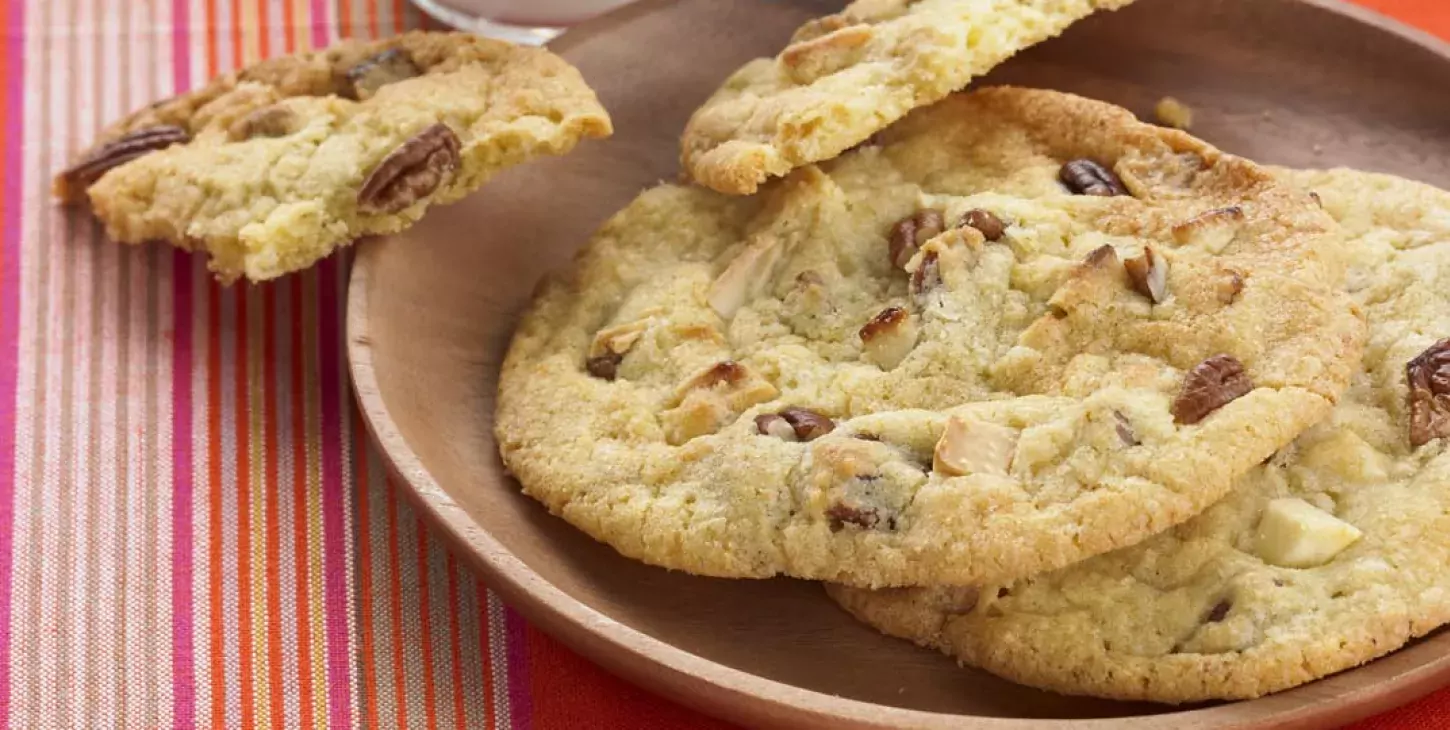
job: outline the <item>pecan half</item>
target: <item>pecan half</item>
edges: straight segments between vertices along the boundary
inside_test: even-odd
[[[889,252],[891,261],[897,268],[903,268],[916,253],[920,246],[941,233],[945,229],[943,215],[935,209],[923,209],[897,222],[893,227],[889,236]]]
[[[354,99],[363,100],[370,98],[381,88],[386,85],[422,75],[422,71],[405,50],[398,49],[389,49],[362,61],[345,71],[347,95]]]
[[[79,199],[84,190],[97,181],[108,171],[143,156],[175,145],[190,142],[191,136],[185,129],[174,125],[161,125],[136,130],[95,148],[74,165],[62,172],[57,181],[57,195],[68,201]]]
[[[987,241],[994,242],[1000,240],[1005,233],[1006,225],[1001,218],[989,211],[981,209],[973,209],[966,212],[958,225],[973,228],[980,232]]]
[[[1134,289],[1155,304],[1159,304],[1167,299],[1167,278],[1168,265],[1166,260],[1151,247],[1145,247],[1142,255],[1124,260],[1124,265]]]
[[[1417,447],[1434,439],[1450,436],[1450,337],[1439,341],[1409,362],[1406,367],[1411,445]]]
[[[1242,364],[1231,355],[1221,354],[1206,359],[1188,372],[1183,386],[1171,409],[1175,422],[1181,424],[1196,424],[1224,405],[1252,391],[1253,385]]]
[[[776,414],[790,425],[798,439],[802,441],[811,441],[832,432],[835,428],[834,421],[822,414],[808,409],[796,407],[788,407]]]
[[[435,191],[460,164],[460,140],[446,124],[438,123],[429,127],[411,139],[403,143],[379,163],[366,180],[358,194],[359,209],[365,213],[391,214],[402,210]]]
[[[1060,180],[1073,194],[1105,197],[1130,195],[1128,190],[1117,175],[1110,169],[1092,159],[1077,159],[1064,164],[1059,173]]]

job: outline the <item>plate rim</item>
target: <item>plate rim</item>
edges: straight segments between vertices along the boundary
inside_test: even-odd
[[[484,577],[488,585],[529,621],[596,664],[638,686],[710,715],[736,721],[822,725],[846,722],[855,728],[908,728],[924,730],[1024,730],[1028,728],[1149,730],[1169,723],[1186,730],[1267,725],[1277,728],[1318,726],[1321,722],[1347,723],[1404,704],[1450,684],[1450,631],[1357,667],[1288,691],[1256,699],[1134,717],[1075,719],[1011,718],[940,713],[879,704],[831,695],[763,677],[704,658],[618,622],[580,602],[534,572],[455,503],[435,479],[395,425],[378,383],[369,321],[370,287],[381,245],[372,239],[358,242],[349,275],[345,319],[345,345],[351,386],[366,429],[386,468],[407,488],[403,491],[464,560]],[[1450,42],[1349,0],[1283,0],[1338,15],[1450,60]],[[1328,694],[1314,690],[1417,648],[1439,649],[1439,657],[1415,666],[1396,677],[1348,692]],[[681,0],[642,0],[577,26],[548,45],[558,50],[627,16]],[[1286,699],[1292,703],[1281,710],[1259,708],[1260,703],[1281,704]],[[769,708],[757,711],[741,700],[764,701]],[[1291,700],[1291,695],[1321,696],[1312,701]],[[666,670],[663,677],[651,673],[644,683],[650,666]]]

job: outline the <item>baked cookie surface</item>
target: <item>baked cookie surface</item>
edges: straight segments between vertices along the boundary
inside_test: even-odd
[[[876,144],[795,173],[750,199],[668,184],[646,192],[604,226],[567,273],[546,280],[516,333],[502,371],[495,431],[504,461],[530,494],[575,525],[634,559],[711,576],[762,577],[780,574],[872,586],[974,583],[1031,574],[1141,540],[1191,516],[1225,494],[1234,480],[1326,414],[1356,365],[1364,327],[1340,287],[1334,222],[1305,194],[1281,185],[1260,168],[1178,132],[1145,125],[1117,107],[1054,92],[998,87],[950,98],[895,125]]]
[[[1347,286],[1368,316],[1369,336],[1362,368],[1332,415],[1241,480],[1231,495],[1196,518],[1143,543],[1053,573],[1007,584],[971,588],[871,591],[834,587],[830,593],[853,613],[881,630],[939,649],[1014,681],[1067,693],[1170,702],[1249,698],[1288,688],[1372,660],[1450,621],[1450,460],[1444,437],[1450,434],[1450,322],[1450,193],[1387,176],[1336,169],[1328,172],[1280,172],[1287,179],[1318,194],[1351,237]]]
[[[797,30],[788,46],[777,57],[757,59],[737,70],[691,119],[682,138],[682,165],[695,180],[720,192],[750,194],[769,177],[778,177],[801,165],[833,158],[916,109],[938,101],[1025,48],[1058,35],[1070,25],[1100,9],[1118,9],[1133,0],[857,0],[838,13],[810,21]]]
[[[397,232],[417,221],[429,205],[455,202],[504,168],[540,155],[567,153],[580,138],[608,136],[611,120],[575,68],[551,53],[459,33],[415,32],[376,42],[345,42],[329,49],[269,60],[215,79],[201,89],[153,104],[107,129],[89,152],[55,179],[55,195],[68,202],[88,202],[114,240],[129,243],[158,240],[209,252],[217,278],[264,280],[308,266],[359,236]]]

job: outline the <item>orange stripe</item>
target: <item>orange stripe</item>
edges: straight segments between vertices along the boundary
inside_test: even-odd
[[[297,48],[296,33],[302,30],[296,20],[296,10],[294,2],[284,2],[283,5],[284,53],[289,54],[295,53]],[[313,22],[323,22],[322,18],[314,18]]]
[[[368,463],[370,450],[366,428],[359,409],[352,409],[354,425],[353,430],[356,438],[355,481],[356,488],[355,505],[359,575],[359,618],[362,655],[363,693],[365,728],[379,728],[373,613],[373,595],[371,564],[371,552],[372,534],[370,524]]]
[[[279,485],[277,402],[278,384],[275,333],[277,290],[273,284],[264,288],[263,350],[265,521],[267,639],[271,721],[273,727],[280,728],[285,724],[282,643],[282,615],[279,580],[281,569],[279,537],[278,493]]]
[[[423,522],[422,515],[417,515],[415,525],[417,535],[418,565],[419,576],[418,583],[418,609],[420,623],[424,700],[426,723],[427,730],[437,730],[436,703],[433,668],[430,598],[429,594],[430,582],[428,559],[428,537],[429,527]]]
[[[393,0],[393,13],[394,25],[393,31],[396,35],[402,33],[405,29],[406,10],[404,0]]]
[[[456,730],[467,730],[466,717],[462,668],[460,617],[459,619],[460,604],[458,586],[458,573],[454,555],[451,551],[446,551],[446,566],[448,587],[449,644],[451,652],[452,670],[453,704]]]
[[[379,34],[380,30],[378,14],[378,5],[377,0],[369,0],[367,14],[368,22],[369,38],[377,38]]]
[[[269,6],[268,0],[257,0],[258,26],[256,32],[258,43],[259,59],[265,59],[270,57],[270,39]],[[290,11],[292,3],[284,0],[283,5]]]
[[[295,553],[296,575],[295,591],[298,645],[295,657],[298,667],[300,727],[313,727],[311,617],[307,528],[308,480],[308,455],[305,418],[304,340],[302,275],[290,277],[294,315],[290,326],[292,359],[291,380],[291,418],[293,438],[293,496],[294,506],[293,539]]]
[[[396,699],[396,727],[400,730],[407,730],[406,696],[407,692],[404,664],[404,635],[402,629],[401,566],[399,554],[397,513],[400,496],[391,476],[387,480],[387,532],[389,559],[389,570],[392,578],[389,592],[390,618],[393,639],[393,651],[394,695]]]
[[[252,582],[251,539],[251,466],[249,452],[251,435],[248,427],[249,401],[247,373],[248,330],[247,291],[245,287],[232,287],[236,301],[233,326],[236,339],[234,347],[235,446],[237,478],[237,605],[239,636],[238,656],[239,664],[241,727],[255,728],[254,701],[252,609],[249,590]]]
[[[352,14],[351,0],[336,0],[337,4],[337,17],[340,37],[346,39],[352,37],[353,31],[351,21],[351,12]],[[369,725],[369,727],[377,727],[374,725]]]

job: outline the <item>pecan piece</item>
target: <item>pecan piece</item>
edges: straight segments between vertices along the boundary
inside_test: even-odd
[[[254,111],[233,123],[228,129],[229,138],[233,141],[243,141],[256,137],[281,137],[289,135],[296,131],[298,120],[297,115],[287,106],[271,105]]]
[[[941,233],[945,229],[943,215],[935,209],[923,209],[897,222],[892,228],[889,238],[889,252],[891,261],[897,268],[904,268],[915,254],[920,246]]]
[[[382,86],[419,76],[423,73],[406,51],[400,49],[389,49],[362,61],[345,71],[346,85],[345,92],[351,99],[364,100],[371,98]]]
[[[175,144],[183,144],[190,141],[191,135],[181,127],[173,125],[161,125],[136,130],[95,148],[74,165],[62,172],[57,180],[56,194],[64,200],[71,201],[79,199],[86,189],[97,181],[108,171],[143,156],[169,147]]]
[[[1128,190],[1117,175],[1110,169],[1092,159],[1077,159],[1064,164],[1059,173],[1060,180],[1073,194],[1105,197],[1130,195]]]
[[[1176,423],[1188,425],[1197,423],[1224,405],[1252,391],[1253,386],[1242,364],[1231,355],[1221,354],[1209,358],[1194,367],[1186,376],[1182,390],[1172,405],[1171,410]]]
[[[1411,444],[1416,448],[1434,439],[1450,436],[1450,337],[1439,341],[1409,362],[1406,367]]]
[[[586,369],[592,376],[609,381],[615,380],[617,376],[617,370],[623,359],[623,354],[609,352],[598,356],[587,358],[585,364]]]
[[[942,281],[939,269],[938,254],[934,251],[928,251],[923,257],[911,278],[909,287],[912,294],[920,304],[923,296],[940,286]]]
[[[460,140],[446,124],[436,123],[392,151],[370,174],[358,194],[359,209],[365,213],[393,214],[404,209],[436,190],[460,164]]]
[[[1168,265],[1166,260],[1151,247],[1145,247],[1142,255],[1124,260],[1124,265],[1134,289],[1155,304],[1160,304],[1167,299],[1167,278]]]
[[[825,515],[829,521],[831,532],[839,532],[847,525],[853,525],[865,529],[873,529],[882,522],[878,510],[868,507],[864,508],[843,503],[837,503],[832,505],[825,510]]]
[[[1001,218],[989,211],[981,209],[973,209],[966,212],[958,225],[973,228],[980,232],[986,241],[993,242],[1000,240],[1005,233],[1006,225]]]
[[[836,425],[833,420],[822,414],[808,409],[791,406],[773,414],[765,414],[756,417],[755,421],[759,432],[764,435],[773,435],[787,440],[809,442],[821,437],[833,431]]]

